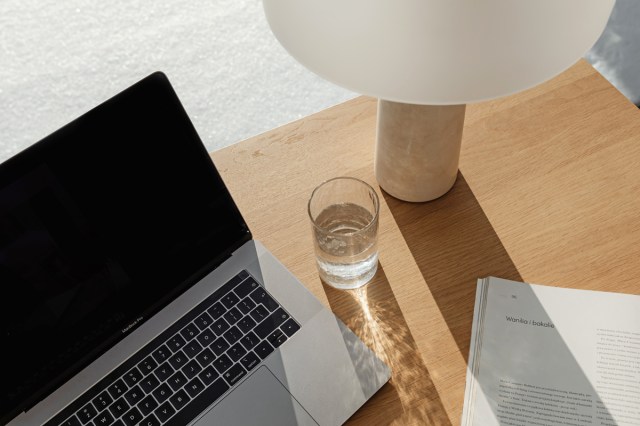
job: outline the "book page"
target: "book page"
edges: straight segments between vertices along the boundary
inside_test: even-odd
[[[640,425],[640,296],[541,286],[490,278],[486,284],[479,282],[474,323],[474,333],[469,360],[469,370],[463,424],[470,425],[548,426],[555,425]]]

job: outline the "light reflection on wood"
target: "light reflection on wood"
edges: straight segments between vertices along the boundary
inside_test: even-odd
[[[458,419],[452,422],[448,417],[428,371],[416,348],[416,344],[411,334],[382,268],[379,266],[377,274],[369,284],[359,289],[346,291],[323,285],[333,312],[359,337],[392,369],[392,379],[372,399],[376,401],[376,409],[368,409],[367,403],[349,421],[370,425],[385,424],[422,424],[445,425],[458,424]],[[379,417],[381,406],[385,413],[383,417]]]

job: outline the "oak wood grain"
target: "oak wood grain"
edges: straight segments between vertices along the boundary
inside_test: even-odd
[[[510,97],[468,106],[458,178],[452,190],[441,198],[427,203],[403,203],[381,192],[373,175],[376,99],[360,97],[211,154],[256,239],[260,240],[321,300],[391,366],[394,378],[349,420],[354,424],[460,424],[476,282],[477,278],[490,275],[533,283],[640,294],[640,111],[583,60],[567,71],[542,85]],[[313,188],[324,180],[341,175],[356,176],[377,188],[381,201],[378,274],[368,286],[357,292],[338,291],[322,284],[316,271],[306,203]]]

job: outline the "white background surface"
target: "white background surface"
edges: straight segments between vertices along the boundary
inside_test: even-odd
[[[207,148],[213,151],[348,99],[356,95],[318,78],[293,60],[272,36],[264,17],[260,0],[139,0],[102,2],[85,0],[0,0],[0,162],[23,149],[152,72],[160,69],[167,74]],[[632,99],[640,102],[640,24],[640,2],[636,0],[618,0],[610,25],[605,35],[587,57],[607,77]]]
[[[0,161],[30,145],[153,71],[160,70],[167,74],[203,141],[210,152],[356,96],[313,75],[292,59],[277,42],[268,28],[260,0],[160,0],[99,1],[79,0],[0,0]]]

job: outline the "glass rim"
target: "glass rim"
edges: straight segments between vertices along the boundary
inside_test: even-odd
[[[351,236],[366,232],[378,221],[380,206],[378,194],[373,187],[363,180],[354,177],[346,176],[339,176],[324,181],[317,185],[312,192],[307,203],[307,212],[313,227],[327,234],[346,236]],[[327,230],[317,224],[311,213],[311,203],[316,193],[319,189],[327,184],[337,180],[351,180],[359,183],[365,186],[373,196],[374,208],[374,213],[369,223],[361,229],[353,232],[343,233],[338,233]]]

